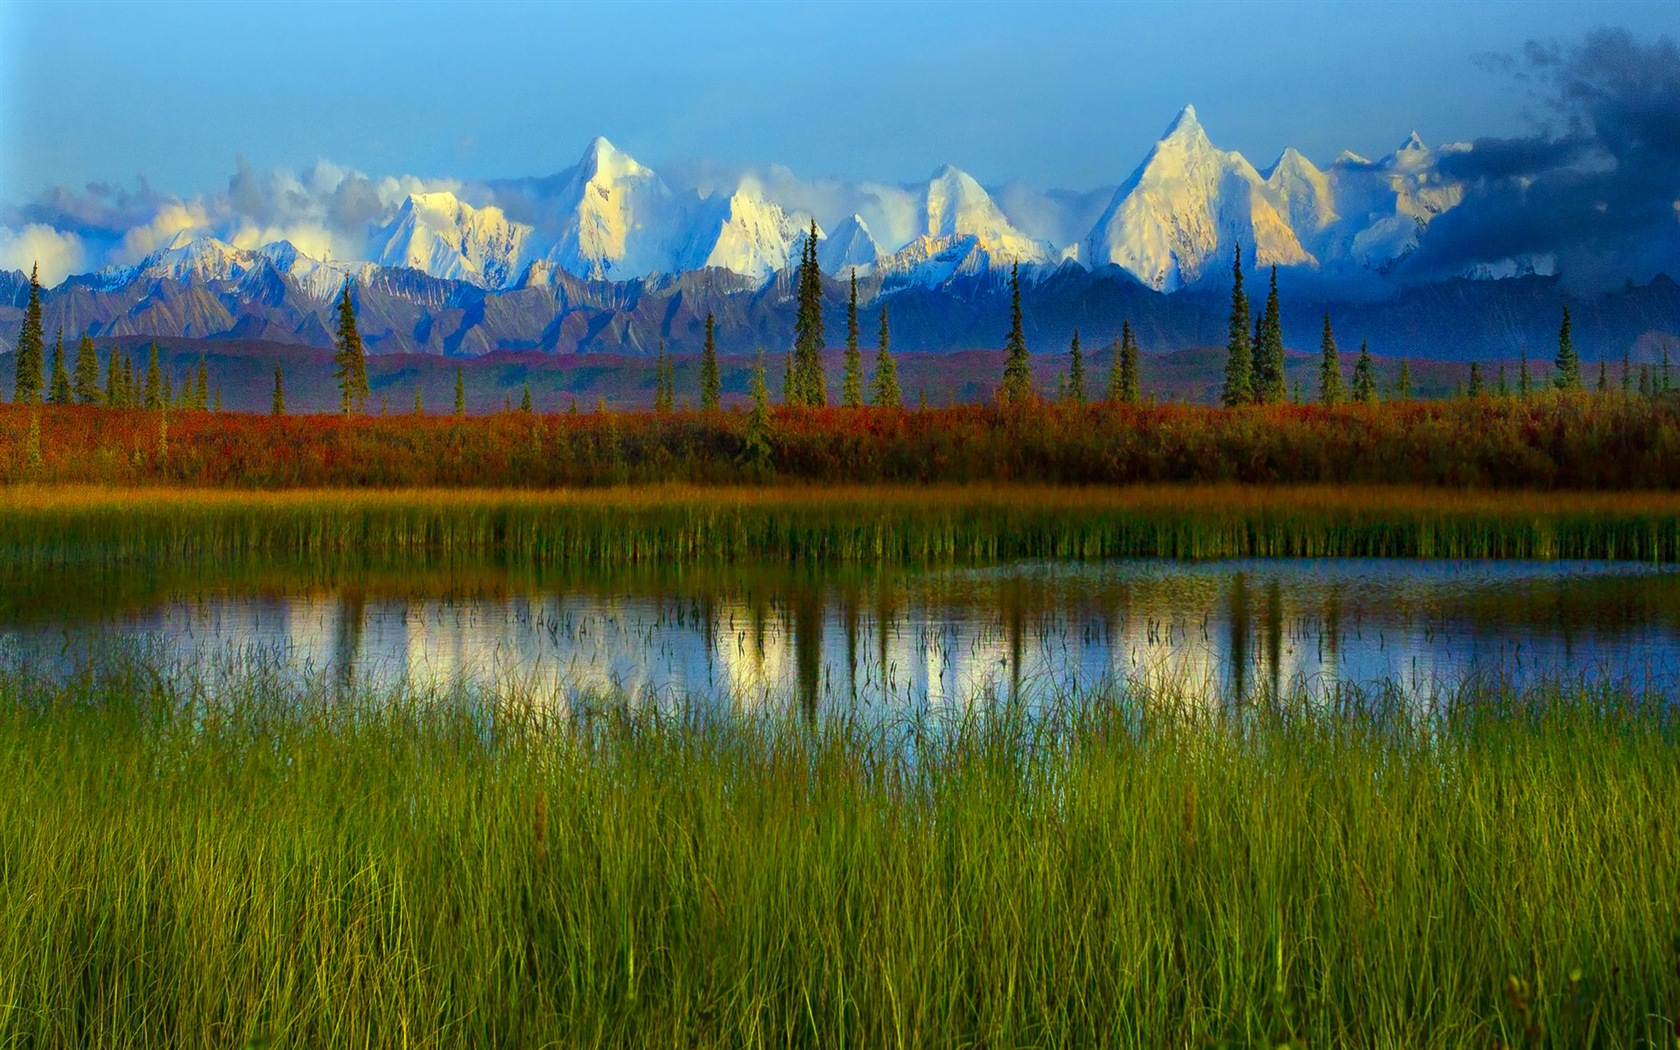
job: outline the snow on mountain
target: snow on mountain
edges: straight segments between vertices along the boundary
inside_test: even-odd
[[[1005,271],[1015,262],[995,257],[977,235],[959,237],[919,237],[906,246],[881,261],[877,270],[884,278],[883,287],[889,289],[911,286],[937,288],[959,277],[972,277],[996,271]]]
[[[674,232],[666,227],[672,216],[672,193],[658,175],[601,137],[595,138],[565,180],[551,205],[554,244],[546,257],[574,275],[590,279],[621,280],[667,270]]]
[[[967,173],[945,164],[921,184],[802,182],[782,168],[674,192],[659,175],[601,137],[592,140],[577,163],[552,176],[393,196],[384,215],[372,221],[365,262],[317,260],[283,240],[252,251],[229,245],[238,232],[184,233],[136,265],[99,272],[108,286],[140,278],[235,282],[265,265],[289,277],[312,299],[329,300],[348,278],[369,280],[380,267],[405,267],[489,289],[554,286],[562,271],[587,280],[616,281],[716,267],[762,282],[793,264],[811,212],[834,225],[817,250],[824,271],[839,276],[853,269],[885,275],[886,286],[939,286],[956,278],[1025,267],[1118,265],[1147,285],[1165,292],[1224,277],[1237,244],[1252,266],[1314,267],[1327,279],[1386,273],[1416,245],[1431,221],[1463,200],[1463,187],[1442,174],[1440,159],[1472,147],[1458,143],[1431,149],[1415,131],[1391,155],[1373,161],[1345,151],[1323,170],[1295,149],[1286,149],[1263,175],[1239,153],[1216,148],[1188,105],[1123,184],[1113,190],[1041,191],[1013,182],[993,194]],[[1517,260],[1481,273],[1545,271],[1544,261]]]
[[[409,194],[389,223],[375,235],[375,260],[380,266],[412,268],[440,278],[463,281],[495,290],[512,282],[524,268],[527,248],[533,231],[529,226],[509,220],[499,207],[474,208],[447,191]]]
[[[1334,225],[1339,220],[1329,176],[1294,148],[1287,148],[1266,175],[1266,185],[1299,242],[1320,261],[1325,261]]]
[[[825,273],[844,275],[855,269],[860,275],[870,272],[880,261],[883,253],[863,218],[855,213],[836,224],[833,230],[818,245],[818,264]]]
[[[686,243],[679,247],[671,266],[673,273],[706,268],[719,268],[762,280],[796,262],[798,246],[805,235],[803,224],[786,214],[780,205],[766,199],[755,185],[747,182],[725,199],[718,195],[698,201],[685,225],[687,230]]]
[[[947,163],[932,175],[923,194],[925,221],[923,235],[935,241],[952,244],[966,237],[976,237],[979,247],[995,260],[1006,263],[1041,264],[1051,262],[1057,254],[1051,245],[1031,239],[1014,227],[979,183],[966,173]]]
[[[1432,151],[1414,130],[1393,154],[1374,162],[1346,152],[1337,159],[1327,174],[1344,220],[1338,251],[1351,263],[1372,270],[1382,270],[1412,250],[1431,221],[1463,200],[1463,186],[1442,176],[1438,168],[1439,157],[1469,150],[1469,144],[1453,143]]]
[[[968,174],[947,164],[934,172],[920,194],[921,226],[918,236],[880,261],[878,267],[892,285],[913,284],[936,288],[954,277],[1010,268],[1014,264],[1033,266],[1053,264],[1060,256],[1052,245],[1028,237],[1012,225],[981,185]]]
[[[1314,265],[1317,261],[1303,248],[1288,219],[1280,211],[1267,184],[1240,153],[1215,149],[1198,121],[1193,107],[1187,105],[1131,177],[1117,191],[1109,206],[1085,240],[1082,259],[1088,266],[1118,265],[1157,290],[1172,291],[1198,281],[1232,257],[1238,242],[1248,247],[1254,266]]]
[[[378,265],[368,262],[342,262],[318,260],[304,254],[288,241],[276,241],[258,248],[256,253],[267,259],[277,271],[291,276],[309,297],[319,302],[329,302],[337,296],[347,279],[365,283],[377,273]]]
[[[169,279],[182,282],[208,283],[214,281],[233,281],[243,277],[257,265],[258,257],[256,253],[239,249],[216,238],[206,236],[196,237],[184,230],[176,234],[169,244],[152,254],[130,271],[133,275],[153,279]]]

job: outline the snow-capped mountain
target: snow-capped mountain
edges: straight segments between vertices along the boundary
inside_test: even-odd
[[[717,267],[762,281],[797,262],[798,246],[806,235],[806,229],[777,204],[765,198],[758,188],[748,183],[726,198],[715,196],[692,203],[686,227],[689,239],[676,251],[669,269],[675,273]]]
[[[883,254],[864,219],[854,212],[840,221],[818,245],[818,261],[824,272],[841,276],[854,270],[860,275],[866,275],[874,270]]]
[[[375,275],[380,267],[371,262],[344,262],[316,260],[303,253],[288,241],[277,241],[258,249],[258,253],[267,259],[277,272],[290,276],[309,297],[320,302],[327,302],[336,298],[348,279],[364,283]]]
[[[1030,238],[1013,226],[983,187],[972,176],[948,164],[935,171],[921,191],[918,202],[920,223],[919,235],[879,262],[879,269],[892,286],[915,285],[934,288],[956,277],[1009,269],[1012,265],[1041,266],[1054,262],[1059,254],[1053,245]]]
[[[542,210],[552,233],[553,246],[544,257],[572,274],[589,279],[620,280],[668,270],[672,244],[681,240],[668,226],[673,215],[672,193],[658,175],[600,136],[592,141],[576,166],[555,179],[557,191]]]
[[[1441,160],[1470,146],[1428,147],[1415,132],[1392,155],[1373,161],[1346,152],[1324,168],[1290,148],[1263,174],[1238,152],[1219,149],[1187,105],[1126,180],[1112,190],[1040,191],[1010,183],[994,194],[968,173],[946,164],[921,183],[894,185],[873,182],[804,184],[779,167],[706,180],[703,189],[673,189],[658,173],[602,138],[593,139],[575,164],[551,176],[475,184],[411,182],[412,191],[381,198],[385,210],[366,227],[364,249],[357,260],[316,260],[283,241],[252,251],[240,229],[186,231],[137,265],[100,272],[107,286],[142,276],[201,282],[241,280],[262,258],[314,298],[330,298],[349,276],[366,281],[382,269],[403,268],[492,291],[556,286],[559,275],[611,283],[718,268],[762,284],[795,265],[812,218],[819,224],[819,265],[836,278],[853,271],[881,278],[883,290],[942,287],[953,281],[1022,268],[1030,275],[1074,263],[1093,270],[1116,266],[1163,293],[1227,278],[1230,261],[1239,244],[1249,265],[1299,268],[1333,281],[1349,275],[1380,280],[1413,250],[1433,219],[1461,203],[1464,188],[1442,172]],[[1476,270],[1472,276],[1546,269],[1540,263],[1521,260]]]
[[[1250,248],[1249,258],[1261,266],[1315,265],[1316,260],[1304,249],[1263,178],[1241,154],[1213,147],[1191,106],[1186,106],[1135,172],[1119,188],[1109,206],[1086,239],[1081,258],[1088,266],[1117,265],[1157,290],[1170,291],[1197,283],[1233,258],[1238,242]]]
[[[109,272],[110,278],[118,282],[136,278],[173,280],[183,282],[235,281],[244,276],[259,263],[259,253],[239,249],[219,239],[207,236],[195,237],[188,231],[181,231],[164,247],[153,253],[135,267]]]
[[[1438,159],[1469,146],[1427,147],[1415,133],[1392,155],[1373,162],[1346,152],[1323,170],[1295,149],[1286,149],[1264,175],[1238,152],[1220,149],[1210,140],[1193,107],[1186,106],[1084,234],[1068,244],[1034,237],[1016,225],[977,179],[948,164],[917,186],[861,184],[846,191],[862,210],[816,218],[833,226],[821,239],[818,257],[826,273],[879,273],[889,287],[940,287],[954,280],[1021,266],[1031,272],[1075,261],[1091,269],[1117,265],[1151,288],[1168,292],[1225,277],[1239,243],[1250,265],[1303,268],[1331,276],[1341,272],[1383,273],[1411,250],[1430,221],[1462,200],[1462,188],[1439,173]],[[495,204],[474,208],[447,191],[411,194],[372,239],[369,257],[386,266],[408,266],[431,275],[495,289],[548,284],[557,270],[590,280],[620,280],[718,267],[760,282],[795,264],[811,214],[749,174],[704,193],[675,193],[658,174],[603,138],[596,138],[576,165],[552,177],[491,184]],[[1091,193],[1032,193],[1006,186],[1011,202],[1037,229],[1071,232],[1096,209]],[[887,219],[898,236],[883,244],[862,212]]]
[[[383,267],[409,267],[437,277],[499,288],[515,280],[526,264],[533,228],[510,220],[499,207],[475,208],[459,200],[452,192],[410,193],[388,225],[376,235],[374,260]]]
[[[1434,218],[1458,205],[1463,199],[1463,185],[1443,177],[1437,166],[1441,157],[1470,150],[1469,144],[1453,143],[1432,151],[1414,130],[1392,155],[1373,162],[1344,151],[1327,172],[1340,210],[1346,218],[1337,252],[1359,266],[1380,271],[1408,253]]]

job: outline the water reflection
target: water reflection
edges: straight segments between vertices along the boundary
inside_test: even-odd
[[[1397,683],[1412,696],[1429,697],[1482,673],[1524,684],[1547,678],[1607,679],[1645,689],[1673,690],[1680,659],[1680,573],[1628,564],[1357,561],[1027,564],[996,569],[833,579],[800,576],[540,586],[505,578],[475,594],[407,579],[401,587],[368,580],[326,581],[302,587],[249,587],[212,578],[183,584],[109,612],[0,617],[0,639],[49,665],[108,635],[164,639],[188,655],[255,645],[336,677],[343,684],[443,686],[504,679],[563,708],[610,695],[654,704],[781,705],[811,719],[826,711],[949,712],[996,701],[1032,702],[1069,688],[1124,680],[1224,703],[1303,692],[1319,694],[1336,683]]]

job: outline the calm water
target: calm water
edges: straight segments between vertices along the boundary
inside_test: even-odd
[[[358,579],[353,575],[105,582],[105,589],[67,588],[64,600],[0,607],[0,650],[45,668],[68,668],[111,636],[160,643],[191,665],[221,669],[263,657],[348,683],[449,688],[484,683],[521,686],[561,707],[608,695],[644,702],[905,711],[1041,698],[1065,687],[1140,681],[1212,698],[1394,683],[1418,699],[1445,694],[1475,675],[1495,675],[1524,684],[1546,679],[1604,680],[1671,692],[1680,682],[1680,571],[1627,564],[1323,560],[1013,565],[994,569],[871,576],[555,582],[490,572]]]

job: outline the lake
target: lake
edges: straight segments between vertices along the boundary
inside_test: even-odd
[[[1323,695],[1340,686],[1393,688],[1422,705],[1477,677],[1523,686],[1553,680],[1613,683],[1639,690],[1672,690],[1680,677],[1680,571],[1636,563],[1365,560],[1230,560],[1201,562],[1024,563],[970,570],[702,573],[550,578],[491,567],[371,574],[293,566],[220,577],[213,571],[123,574],[33,582],[33,600],[0,604],[0,651],[51,673],[67,673],[112,638],[165,648],[186,674],[221,675],[259,660],[349,685],[449,690],[502,682],[566,708],[598,701],[896,715],[945,712],[1013,700],[1029,704],[1108,683],[1140,683],[1215,703],[1266,695]]]

